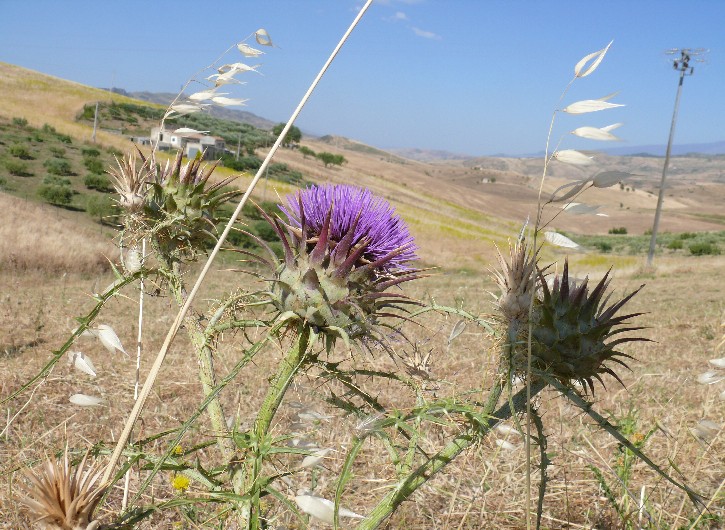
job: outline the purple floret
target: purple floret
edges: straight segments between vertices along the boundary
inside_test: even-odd
[[[309,236],[317,236],[321,230],[330,205],[334,203],[330,225],[330,239],[339,242],[353,224],[356,217],[360,214],[360,218],[354,232],[354,243],[358,242],[362,237],[368,237],[370,242],[363,256],[370,261],[374,261],[385,256],[391,252],[404,247],[404,251],[393,258],[382,267],[386,270],[409,269],[405,263],[419,259],[415,252],[417,248],[405,222],[395,213],[394,209],[385,199],[373,195],[368,189],[345,185],[325,185],[323,186],[311,186],[287,197],[287,205],[279,207],[287,216],[292,226],[300,227],[300,217],[299,195],[301,198]]]

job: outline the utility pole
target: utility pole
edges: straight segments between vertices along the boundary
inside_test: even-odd
[[[91,142],[95,143],[96,139],[96,133],[97,129],[98,117],[99,102],[97,102],[95,107],[94,122],[92,136]]]
[[[681,49],[671,49],[664,53],[672,55],[680,54],[678,58],[673,59],[673,68],[680,73],[670,130],[663,169],[659,190],[658,198],[652,231],[649,250],[647,260],[647,266],[652,267],[656,245],[656,239],[665,190],[665,180],[670,158],[673,139],[684,77],[694,74],[694,67],[690,65],[693,56],[701,55],[708,50],[700,48],[696,49],[686,48]]]

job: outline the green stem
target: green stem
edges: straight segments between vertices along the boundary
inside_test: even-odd
[[[358,525],[357,530],[372,530],[378,528],[383,522],[388,517],[421,486],[450,463],[463,451],[486,436],[497,424],[524,410],[527,402],[527,388],[522,389],[508,402],[491,415],[491,412],[500,395],[504,385],[500,381],[492,390],[488,401],[481,414],[490,418],[483,423],[474,422],[468,431],[455,437],[440,451],[420,466],[402,482],[382,499],[378,503],[365,520]],[[538,394],[547,384],[541,380],[531,381],[531,396]]]
[[[310,339],[311,329],[305,324],[301,324],[297,332],[297,339],[281,362],[277,372],[271,381],[267,394],[257,415],[254,427],[254,437],[255,443],[246,465],[247,469],[243,491],[236,491],[238,479],[234,481],[236,494],[250,493],[249,509],[248,529],[260,529],[260,498],[261,488],[259,484],[270,427],[280,405],[289,387],[305,361]]]

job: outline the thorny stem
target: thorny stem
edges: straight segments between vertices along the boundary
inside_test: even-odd
[[[172,341],[176,335],[186,314],[210,268],[212,263],[225,241],[227,236],[259,180],[266,170],[272,158],[279,148],[287,133],[318,84],[347,39],[372,3],[372,0],[367,0],[327,60],[303,97],[261,165],[240,201],[210,254],[189,295],[172,325],[160,350],[150,370],[140,394],[118,439],[116,446],[102,478],[102,482],[108,482],[127,442],[134,424],[137,420],[154,384]]]
[[[208,344],[208,338],[196,315],[191,312],[184,317],[184,324],[188,335],[197,355],[199,367],[199,376],[205,398],[209,397],[216,386],[216,378],[213,363],[212,351]],[[209,403],[207,410],[217,443],[224,460],[229,462],[234,454],[234,444],[227,434],[227,427],[226,418],[218,395],[215,395]],[[174,267],[173,276],[169,282],[173,295],[179,305],[182,306],[184,302],[184,293],[178,268]]]
[[[405,480],[387,494],[375,507],[370,513],[368,517],[357,526],[356,530],[372,530],[378,528],[383,522],[388,517],[421,486],[449,464],[463,451],[483,438],[499,423],[525,410],[528,402],[527,394],[536,395],[547,385],[540,378],[532,382],[529,389],[521,389],[510,401],[493,413],[493,409],[501,394],[505,383],[500,379],[491,391],[488,402],[481,412],[481,416],[487,416],[488,420],[482,423],[472,423],[468,431],[457,436],[440,451],[420,466]]]
[[[274,376],[257,416],[254,427],[254,445],[246,463],[247,470],[244,491],[237,491],[238,494],[249,492],[251,496],[248,526],[250,530],[260,528],[260,488],[258,483],[262,472],[262,467],[265,455],[264,449],[268,442],[269,429],[286,392],[297,374],[304,364],[310,340],[311,330],[307,324],[300,324],[297,334],[297,339],[279,365],[278,371]]]

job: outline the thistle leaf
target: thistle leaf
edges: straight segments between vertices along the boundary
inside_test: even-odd
[[[103,400],[99,397],[91,396],[83,394],[73,394],[68,400],[73,404],[81,406],[98,406],[102,404]]]
[[[606,100],[614,96],[612,95],[594,100],[582,100],[571,104],[563,109],[562,110],[570,114],[581,114],[599,111],[624,106],[623,104],[610,103]]]
[[[81,352],[76,351],[69,352],[68,362],[73,365],[76,369],[93,377],[96,377],[96,373],[95,368],[90,358]]]
[[[248,99],[234,98],[229,98],[221,96],[217,96],[210,99],[217,104],[223,106],[244,106]]]
[[[245,57],[257,57],[265,53],[263,51],[251,47],[244,43],[240,43],[236,45],[238,49]]]
[[[579,245],[570,239],[563,235],[556,232],[551,231],[547,231],[544,235],[546,240],[552,244],[558,246],[566,248],[570,248],[574,249],[579,248]]]
[[[604,48],[596,52],[591,53],[582,58],[575,66],[575,77],[585,77],[594,72],[601,62],[613,42],[611,40],[610,43]],[[584,68],[591,60],[592,61],[585,70]]]
[[[552,157],[564,163],[575,165],[590,165],[593,161],[592,157],[586,155],[578,151],[569,149],[567,150],[556,151]]]
[[[258,44],[265,46],[273,46],[271,38],[266,30],[260,27],[255,33],[255,39]]]
[[[296,495],[295,501],[302,511],[317,519],[332,525],[334,517],[334,502],[324,498],[311,495]],[[365,517],[340,506],[339,511],[339,516],[344,517],[360,519],[364,519]]]
[[[586,127],[580,127],[572,131],[571,134],[584,138],[601,141],[620,141],[620,138],[601,128],[585,126]]]
[[[606,188],[636,175],[631,173],[613,170],[611,171],[606,171],[598,173],[592,180],[592,186],[599,188]]]

